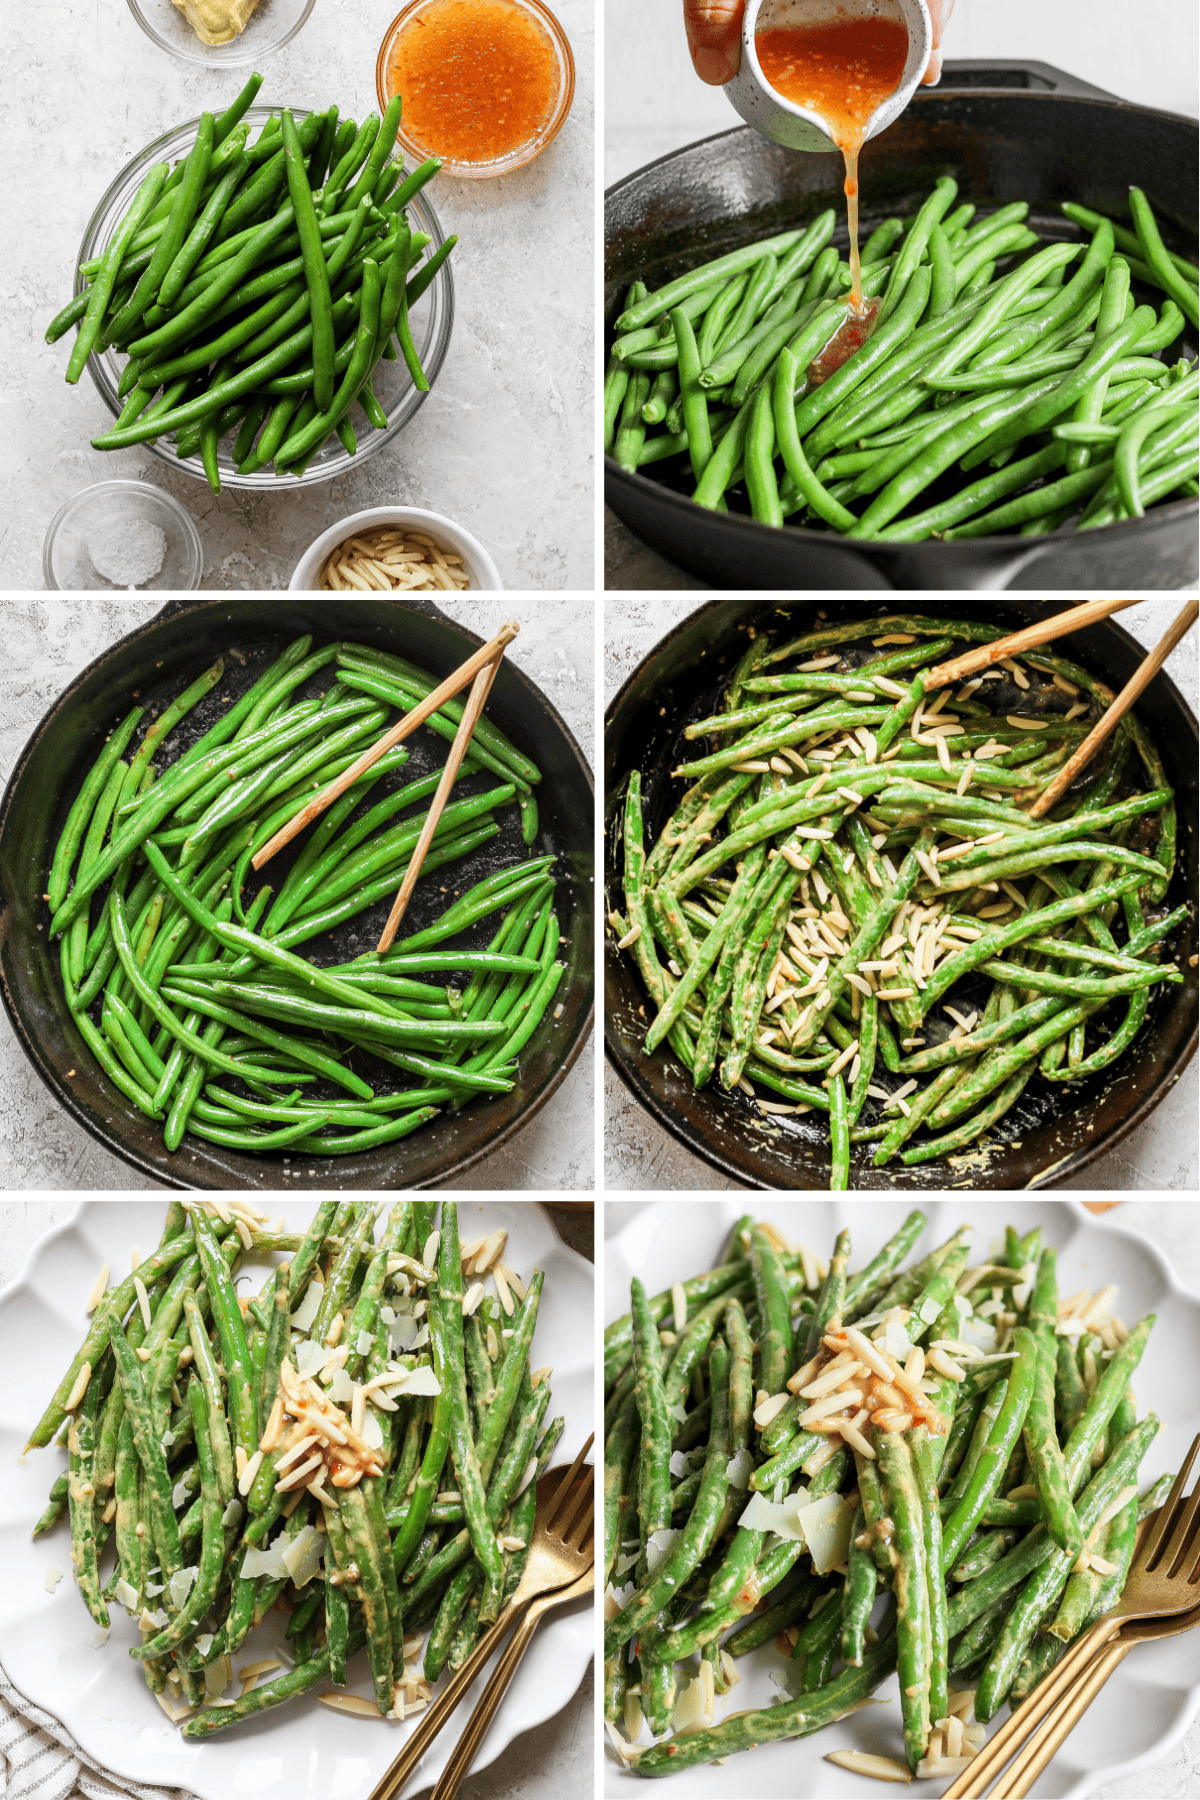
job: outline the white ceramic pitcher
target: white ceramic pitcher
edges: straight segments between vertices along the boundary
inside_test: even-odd
[[[933,48],[933,28],[925,0],[746,0],[741,36],[741,55],[738,75],[723,89],[740,116],[768,139],[790,148],[828,152],[837,150],[825,121],[816,113],[789,100],[768,85],[755,52],[755,34],[760,22],[764,29],[822,22],[843,14],[884,14],[905,24],[910,42],[901,85],[876,108],[868,123],[864,140],[875,136],[893,122],[906,107],[926,71]]]

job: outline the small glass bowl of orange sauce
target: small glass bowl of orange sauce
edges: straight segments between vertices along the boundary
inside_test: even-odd
[[[385,32],[377,60],[376,83],[381,112],[397,91],[403,96],[403,116],[397,139],[409,159],[441,158],[445,174],[476,180],[513,172],[538,156],[559,132],[573,101],[575,74],[571,48],[558,21],[541,0],[410,0]]]

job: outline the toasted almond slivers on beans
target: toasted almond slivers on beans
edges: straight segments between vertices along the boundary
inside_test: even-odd
[[[830,1364],[817,1378],[795,1391],[803,1398],[815,1400],[836,1391],[849,1379],[856,1379],[860,1372],[865,1372],[862,1365],[853,1359],[844,1364],[838,1358],[838,1365]]]
[[[817,1402],[801,1414],[797,1422],[801,1429],[811,1429],[815,1423],[852,1406],[858,1406],[864,1397],[861,1389],[850,1388],[838,1391]]]

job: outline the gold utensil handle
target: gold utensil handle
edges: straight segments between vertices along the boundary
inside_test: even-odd
[[[1027,1743],[992,1791],[991,1800],[1017,1800],[1026,1795],[1122,1660],[1134,1646],[1134,1640],[1124,1641],[1119,1639],[1104,1650],[1087,1669],[1078,1683],[1069,1690],[1049,1716],[1044,1728]]]
[[[1068,1650],[1058,1664],[945,1791],[943,1800],[981,1800],[991,1782],[1052,1708],[1091,1657],[1121,1625],[1122,1620],[1113,1613],[1089,1626]]]
[[[498,1708],[540,1622],[545,1607],[536,1602],[530,1606],[496,1666],[482,1696],[431,1795],[431,1800],[453,1800],[468,1772]]]
[[[394,1800],[444,1723],[485,1663],[509,1631],[521,1608],[513,1599],[505,1605],[495,1623],[477,1644],[468,1660],[434,1699],[394,1763],[371,1793],[368,1800]]]

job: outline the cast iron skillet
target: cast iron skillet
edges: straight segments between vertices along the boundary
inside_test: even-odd
[[[188,747],[222,710],[221,696],[239,696],[289,641],[307,631],[318,644],[339,636],[399,652],[440,677],[459,665],[481,641],[428,603],[374,599],[306,601],[299,599],[173,602],[85,669],[43,717],[17,763],[0,808],[0,989],[17,1034],[38,1073],[77,1121],[130,1165],[170,1187],[222,1189],[382,1189],[422,1187],[451,1180],[520,1129],[549,1098],[574,1061],[591,1029],[594,985],[593,782],[586,760],[564,722],[539,689],[506,657],[490,694],[488,713],[540,767],[538,844],[526,853],[512,806],[495,813],[502,834],[417,886],[403,929],[420,930],[469,884],[528,854],[556,853],[557,902],[566,972],[555,999],[563,1012],[544,1020],[520,1059],[521,1078],[511,1093],[442,1114],[408,1138],[358,1155],[310,1158],[285,1151],[255,1157],[187,1136],[173,1157],[164,1149],[161,1124],[146,1118],[110,1085],[75,1030],[60,989],[57,944],[47,943],[48,910],[41,898],[49,858],[71,801],[110,727],[138,698],[158,710],[221,652],[226,675],[170,739],[172,757]],[[374,946],[391,903],[383,902],[301,948],[321,964],[343,960]],[[392,787],[442,766],[448,745],[423,727],[408,740],[410,762],[372,792],[368,806]],[[493,917],[452,942],[483,947],[496,926]],[[262,879],[277,884],[290,865],[286,851],[264,869]],[[372,1058],[370,1077],[378,1091],[390,1091],[386,1067]],[[492,777],[472,776],[455,790],[468,795],[491,785]],[[323,691],[332,677],[328,666],[299,695]]]
[[[961,197],[987,209],[1021,198],[1031,203],[1030,225],[1047,241],[1077,236],[1058,209],[1068,199],[1125,218],[1129,184],[1144,187],[1173,249],[1194,258],[1197,203],[1197,122],[1128,103],[1040,63],[949,62],[939,88],[919,90],[899,120],[865,148],[860,168],[863,239],[885,215],[910,216],[939,175],[951,174]],[[653,474],[631,474],[606,457],[606,497],[614,512],[648,545],[713,588],[785,590],[895,589],[1176,589],[1195,583],[1197,570],[1197,501],[1184,499],[1153,507],[1144,518],[1093,531],[1026,538],[1014,535],[908,545],[849,542],[832,532],[757,524],[736,495],[727,514],[699,508],[685,496],[681,462],[652,465]],[[749,241],[799,225],[830,205],[844,215],[841,157],[787,150],[743,126],[663,157],[612,187],[606,195],[605,316],[610,328],[630,281],[640,277],[653,287]],[[1188,358],[1196,357],[1196,336],[1189,328],[1182,341]],[[834,242],[847,242],[844,222]]]
[[[1006,1141],[964,1173],[940,1161],[908,1168],[898,1161],[874,1169],[872,1143],[851,1146],[851,1189],[1053,1187],[1111,1149],[1150,1113],[1179,1078],[1196,1048],[1195,913],[1169,948],[1185,975],[1183,984],[1155,989],[1143,1029],[1129,1052],[1107,1071],[1065,1088],[1036,1076],[1000,1127]],[[819,604],[827,621],[898,610],[882,601],[715,601],[706,603],[668,634],[630,676],[607,710],[605,738],[605,908],[623,907],[621,828],[627,775],[634,766],[642,771],[647,843],[658,835],[684,787],[668,773],[682,758],[684,725],[718,710],[718,692],[756,629],[790,637],[816,624]],[[636,1098],[684,1145],[724,1174],[750,1187],[826,1189],[829,1169],[828,1128],[813,1115],[765,1121],[741,1093],[728,1094],[714,1082],[699,1092],[668,1046],[647,1057],[641,1048],[651,1011],[632,957],[617,950],[611,929],[605,941],[606,1048],[612,1064]],[[1177,798],[1180,852],[1166,905],[1194,901],[1197,890],[1197,723],[1172,681],[1160,672],[1137,707],[1152,732]],[[1062,641],[1062,652],[1119,690],[1146,652],[1111,619]],[[1019,628],[1070,603],[1045,601],[996,601],[923,599],[914,610]]]

